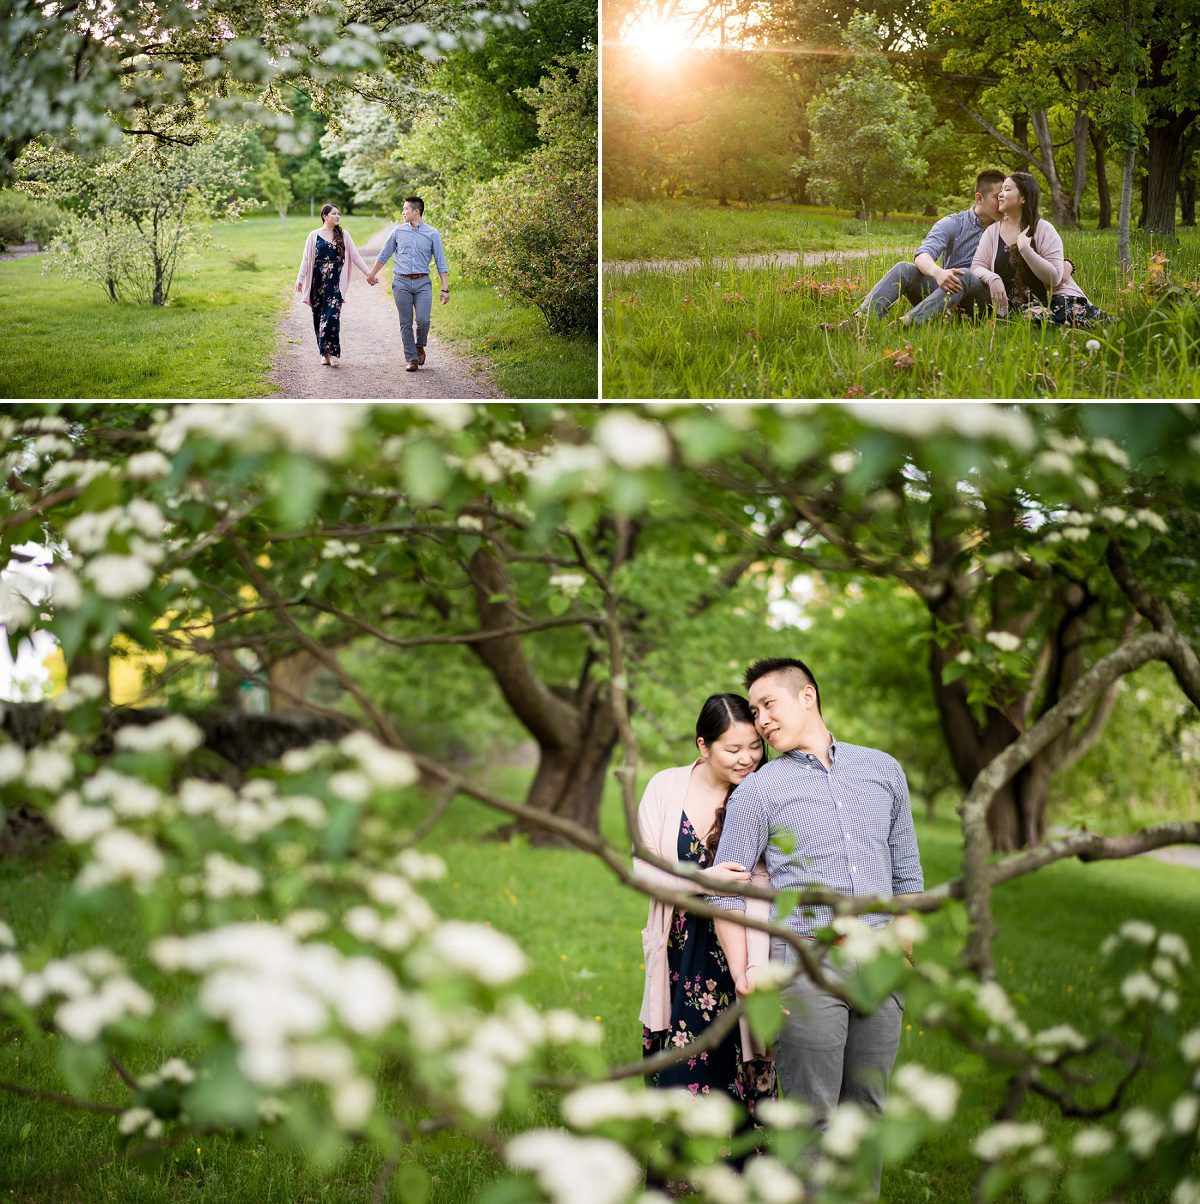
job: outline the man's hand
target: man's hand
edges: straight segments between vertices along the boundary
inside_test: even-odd
[[[955,268],[953,269],[939,269],[935,274],[935,278],[939,287],[945,292],[952,294],[961,292],[962,286],[959,275],[963,269]]]
[[[756,990],[756,972],[755,967],[748,967],[744,972],[735,982],[735,991],[737,995],[743,997],[752,993]]]
[[[448,287],[442,287],[440,294],[440,300],[443,305],[447,304],[450,299],[450,291]]]
[[[373,273],[367,276],[367,281],[368,285],[373,287],[377,285],[378,281]]]
[[[734,862],[722,862],[708,869],[705,873],[709,880],[715,882],[719,885],[723,884],[741,882],[748,882],[752,875],[741,864]]]

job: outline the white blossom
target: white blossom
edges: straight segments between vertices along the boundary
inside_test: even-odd
[[[562,1114],[567,1123],[576,1128],[589,1129],[610,1120],[619,1120],[638,1114],[637,1102],[632,1094],[616,1083],[599,1083],[582,1087],[565,1096],[561,1105]]]
[[[1029,451],[1034,443],[1033,426],[1024,414],[989,403],[958,403],[951,405],[906,402],[901,404],[859,402],[847,407],[864,423],[907,435],[926,436],[947,429],[968,438],[996,437],[1009,443],[1018,450]]]
[[[633,471],[664,463],[670,456],[671,445],[665,429],[660,423],[649,421],[623,410],[605,412],[597,425],[595,435],[596,441],[613,462],[622,468]]]
[[[1186,1061],[1190,1063],[1200,1063],[1200,1028],[1195,1028],[1184,1034],[1180,1042],[1180,1049]]]
[[[550,586],[570,598],[576,597],[588,581],[585,574],[574,572],[560,572],[551,575],[549,582]]]
[[[26,754],[20,746],[14,743],[7,743],[0,746],[0,786],[5,785],[20,778],[24,774],[26,761]]]
[[[735,1118],[732,1100],[723,1093],[710,1093],[683,1099],[683,1105],[680,1109],[679,1126],[684,1131],[695,1135],[719,1137],[730,1134]]]
[[[24,968],[18,956],[10,951],[0,952],[0,989],[10,989],[18,987],[24,977]]]
[[[329,788],[335,796],[347,802],[357,804],[365,801],[371,793],[371,785],[368,779],[363,774],[349,771],[341,771],[331,775],[329,779]]]
[[[302,774],[307,772],[317,765],[330,746],[324,742],[319,742],[305,747],[288,750],[280,759],[279,764],[288,774]]]
[[[165,864],[162,854],[155,845],[139,835],[124,829],[114,828],[101,833],[92,846],[97,865],[105,872],[98,881],[127,879],[137,885],[149,885],[163,872]]]
[[[761,1120],[771,1127],[779,1129],[793,1129],[809,1123],[811,1119],[811,1109],[806,1105],[794,1099],[788,1098],[768,1098],[761,1101],[756,1108],[756,1119]]]
[[[1002,631],[989,631],[986,636],[987,641],[1002,651],[1011,652],[1017,651],[1021,645],[1021,639],[1013,633]]]
[[[708,1166],[697,1168],[690,1173],[690,1181],[703,1192],[706,1200],[712,1204],[745,1204],[746,1194],[741,1177],[730,1167],[719,1162]]]
[[[1120,1126],[1125,1133],[1129,1146],[1135,1154],[1144,1159],[1150,1157],[1164,1134],[1164,1128],[1160,1119],[1152,1112],[1145,1108],[1132,1108],[1121,1117]]]
[[[172,464],[168,458],[156,449],[133,454],[125,463],[125,474],[132,479],[160,479],[167,476],[171,472]]]
[[[343,738],[340,746],[345,753],[357,761],[361,769],[376,786],[383,788],[400,788],[414,784],[418,779],[418,772],[415,764],[408,754],[385,746],[365,731],[357,731]]]
[[[1083,1158],[1103,1156],[1111,1151],[1115,1145],[1115,1137],[1111,1132],[1105,1129],[1096,1127],[1088,1127],[1079,1131],[1073,1139],[1071,1148],[1074,1155]]]
[[[1024,1123],[1004,1120],[988,1128],[976,1138],[972,1148],[978,1157],[985,1161],[999,1161],[1012,1153],[1025,1148],[1038,1145],[1044,1140],[1045,1135],[1042,1126],[1036,1123]]]
[[[831,926],[842,938],[837,948],[841,957],[849,961],[864,963],[871,961],[882,954],[894,952],[896,947],[892,934],[886,927],[872,927],[858,917],[837,917]]]
[[[1158,936],[1158,950],[1167,957],[1174,958],[1181,966],[1190,964],[1190,951],[1187,942],[1180,934],[1163,932]]]
[[[16,948],[16,939],[12,929],[5,921],[0,921],[0,948]]]
[[[185,1086],[195,1081],[195,1073],[183,1059],[176,1057],[169,1059],[159,1068],[158,1075],[159,1079],[164,1082],[175,1082]]]
[[[365,1124],[370,1114],[375,1098],[375,1089],[370,1080],[362,1077],[356,1077],[336,1086],[331,1098],[331,1109],[335,1122],[344,1129],[357,1129]]]
[[[1122,996],[1129,1005],[1133,1006],[1141,1002],[1154,1002],[1160,997],[1161,987],[1146,972],[1138,971],[1128,977],[1122,982],[1120,990]]]
[[[518,945],[508,936],[482,924],[460,921],[447,921],[438,926],[431,937],[430,946],[434,955],[452,969],[465,973],[488,985],[501,986],[520,976],[528,966],[527,958]]]
[[[71,569],[63,565],[57,565],[50,570],[50,597],[55,610],[77,610],[84,602],[84,593],[77,576]]]
[[[906,1096],[932,1119],[941,1123],[948,1123],[955,1114],[961,1089],[958,1083],[951,1077],[928,1072],[917,1063],[905,1063],[893,1074],[893,1081],[897,1090]]]
[[[401,851],[393,861],[394,867],[412,881],[437,881],[445,878],[447,871],[446,863],[439,855],[431,853],[423,853],[415,849],[409,848]]]
[[[125,725],[118,730],[115,737],[117,747],[140,752],[165,750],[176,756],[185,756],[203,744],[205,735],[198,726],[180,715],[172,715],[147,725]]]
[[[95,558],[86,565],[84,573],[92,582],[99,596],[112,600],[118,600],[139,592],[151,584],[154,578],[154,570],[141,559],[135,556],[116,554],[105,554]]]
[[[1085,1048],[1086,1039],[1070,1025],[1062,1024],[1036,1033],[1033,1037],[1033,1044],[1041,1050],[1045,1055],[1050,1056],[1066,1050],[1076,1051]]]
[[[1200,1097],[1190,1094],[1186,1094],[1177,1098],[1174,1102],[1169,1113],[1171,1125],[1175,1132],[1181,1134],[1188,1134],[1195,1131],[1200,1114]]]
[[[1128,920],[1123,923],[1118,930],[1119,935],[1132,942],[1148,946],[1154,944],[1158,931],[1149,923],[1139,920]]]
[[[218,852],[211,852],[204,858],[205,894],[211,899],[220,899],[257,894],[262,888],[263,883],[261,875],[256,869],[233,860]]]
[[[131,1135],[146,1127],[156,1119],[153,1112],[148,1108],[140,1106],[128,1109],[121,1114],[118,1119],[118,1129],[122,1135]]]
[[[1190,1178],[1185,1178],[1177,1184],[1172,1194],[1170,1204],[1200,1204],[1200,1182]]]
[[[541,1129],[522,1133],[507,1144],[504,1158],[513,1169],[533,1172],[539,1184],[554,1204],[622,1204],[642,1181],[642,1169],[622,1146],[602,1138],[574,1136],[565,1131]]]
[[[55,794],[64,787],[74,774],[74,765],[72,759],[64,753],[43,747],[31,751],[28,755],[25,770],[25,783],[32,788]]]
[[[1164,519],[1157,513],[1148,509],[1143,508],[1136,511],[1136,516],[1139,522],[1143,525],[1148,526],[1157,531],[1165,534],[1169,530],[1168,525]]]
[[[847,1160],[854,1156],[871,1129],[871,1122],[865,1111],[854,1103],[843,1103],[836,1108],[829,1118],[822,1140],[825,1149],[836,1158]]]
[[[110,533],[121,528],[124,517],[122,511],[117,506],[103,511],[86,511],[68,521],[64,527],[64,535],[72,550],[88,554],[101,551],[106,547]]]
[[[605,469],[605,457],[597,446],[579,446],[567,444],[556,447],[533,465],[529,473],[529,482],[537,489],[546,490],[554,487],[560,478],[577,473],[583,474],[591,480]]]
[[[778,1158],[767,1155],[760,1155],[749,1160],[743,1171],[743,1180],[753,1191],[756,1199],[764,1204],[797,1204],[804,1199],[804,1185]]]
[[[852,471],[858,461],[858,454],[850,449],[833,453],[830,457],[830,466],[832,470],[840,475],[845,475]]]
[[[1089,338],[1085,344],[1086,350],[1090,353],[1094,353],[1100,349],[1101,345],[1100,340],[1093,338]]]
[[[328,929],[329,919],[325,913],[314,909],[304,909],[288,914],[282,921],[284,927],[294,935],[301,939]]]
[[[74,845],[90,842],[101,833],[115,826],[116,821],[112,811],[102,805],[87,805],[83,803],[78,793],[72,791],[60,797],[50,810],[50,819],[63,838]]]

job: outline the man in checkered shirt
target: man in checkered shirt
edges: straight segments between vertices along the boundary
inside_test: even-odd
[[[812,884],[849,894],[895,896],[923,891],[924,884],[905,775],[897,760],[882,751],[836,741],[823,721],[816,678],[804,663],[787,657],[755,661],[745,673],[744,682],[758,731],[777,756],[739,785],[730,798],[715,861],[753,867],[764,854],[773,890],[800,890]],[[785,1095],[799,1097],[811,1107],[819,1130],[838,1103],[853,1102],[874,1114],[884,1110],[888,1078],[898,1050],[904,1004],[895,993],[869,1015],[862,1015],[800,974],[785,991],[787,1013],[776,1051],[779,1079]],[[754,967],[748,965],[744,927],[719,919],[715,925],[739,994],[753,989]],[[796,908],[790,915],[772,917],[806,939],[832,921],[831,907]],[[800,959],[788,942],[772,937],[770,959],[793,966]],[[708,901],[726,910],[745,910],[745,900],[735,896],[712,896]],[[784,831],[795,836],[795,850],[787,855],[771,839]],[[871,912],[862,918],[876,928],[890,923],[890,915]],[[835,977],[854,969],[838,970],[825,961],[824,973]]]

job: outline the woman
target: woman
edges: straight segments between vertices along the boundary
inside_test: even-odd
[[[1074,262],[1065,257],[1063,272],[1051,298],[1049,317],[1056,324],[1084,328],[1114,320],[1112,316],[1090,302],[1085,293],[1074,280]]]
[[[751,873],[735,863],[713,864],[728,798],[733,789],[764,762],[764,749],[745,699],[732,693],[708,697],[695,724],[698,759],[692,764],[659,772],[648,784],[637,815],[641,844],[667,861],[682,861],[707,870],[710,881],[747,882],[769,887],[769,878],[762,863]],[[652,899],[644,936],[645,984],[641,1013],[644,1053],[647,1057],[682,1046],[699,1037],[736,998],[734,982],[711,919],[699,917]],[[775,1068],[753,1044],[744,1019],[718,1047],[666,1067],[649,1077],[656,1087],[686,1086],[694,1095],[722,1090],[743,1106],[752,1120],[758,1099],[775,1095]],[[676,891],[707,893],[698,884],[635,860],[635,871],[644,881]],[[766,964],[770,942],[763,932],[748,931],[749,965]],[[747,916],[768,920],[771,907],[764,900],[747,900]]]
[[[1004,179],[998,198],[1000,220],[989,225],[982,234],[970,268],[971,273],[988,286],[993,308],[998,316],[1007,316],[1011,305],[1023,311],[1037,305],[1049,312],[1052,294],[1063,273],[1063,247],[1061,238],[1049,222],[1039,216],[1040,191],[1034,177],[1024,172],[1015,172]]]
[[[340,215],[336,206],[328,204],[321,209],[322,227],[310,233],[307,239],[295,290],[301,294],[305,304],[311,306],[318,349],[326,366],[338,366],[332,361],[341,357],[340,336],[340,316],[342,304],[348,291],[352,264],[369,277],[370,270],[349,235],[340,227]]]

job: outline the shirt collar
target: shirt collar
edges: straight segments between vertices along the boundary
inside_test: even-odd
[[[813,754],[796,748],[783,755],[791,755],[807,764],[811,764],[819,759]],[[839,745],[832,732],[830,732],[830,741],[827,749],[831,765],[836,762]]]
[[[983,224],[979,219],[973,206],[966,211],[975,227],[982,230],[987,228]]]

